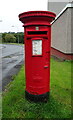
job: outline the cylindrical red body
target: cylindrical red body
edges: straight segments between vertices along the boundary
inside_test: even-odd
[[[19,20],[22,21],[25,31],[25,35],[24,33],[25,37],[25,65],[26,81],[26,95],[30,100],[30,98],[32,99],[36,99],[40,100],[42,98],[40,97],[45,98],[50,91],[50,51],[51,35],[51,24],[50,24],[55,17],[56,15],[54,13],[46,11],[28,11],[30,12],[25,12],[20,14],[19,16]]]

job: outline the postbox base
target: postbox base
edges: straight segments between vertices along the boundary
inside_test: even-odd
[[[39,95],[35,95],[31,94],[26,91],[25,92],[25,98],[30,101],[39,102],[47,102],[49,97],[49,92],[48,92],[44,94]]]

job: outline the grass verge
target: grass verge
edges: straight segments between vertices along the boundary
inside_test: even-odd
[[[17,45],[25,45],[22,43],[7,43],[1,42],[1,44],[6,44]]]
[[[41,119],[50,118],[66,118],[66,119],[71,117],[71,64],[73,64],[73,62],[67,61],[62,62],[58,61],[57,61],[52,58],[51,61],[51,80],[50,85],[51,87],[50,98],[47,103],[35,103],[27,101],[24,96],[25,82],[24,66],[23,65],[18,75],[14,77],[14,81],[11,82],[8,86],[6,90],[3,94],[3,118],[25,118],[23,119],[29,118],[38,119],[43,118]]]

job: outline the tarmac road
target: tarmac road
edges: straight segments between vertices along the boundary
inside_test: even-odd
[[[2,65],[2,90],[5,90],[5,86],[11,81],[12,81],[12,76],[16,74],[16,72],[17,74],[22,64],[24,64],[24,46],[22,45],[18,45],[4,44],[0,44],[0,52],[2,52],[2,54],[0,54],[0,70],[1,68],[1,63]],[[1,82],[1,76],[0,78],[0,84]],[[1,61],[2,59],[2,63]]]

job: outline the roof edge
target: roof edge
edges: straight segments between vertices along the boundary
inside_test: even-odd
[[[53,24],[61,15],[65,12],[67,8],[73,8],[73,2],[71,2],[67,4],[60,13],[56,16],[55,20],[50,23]]]

